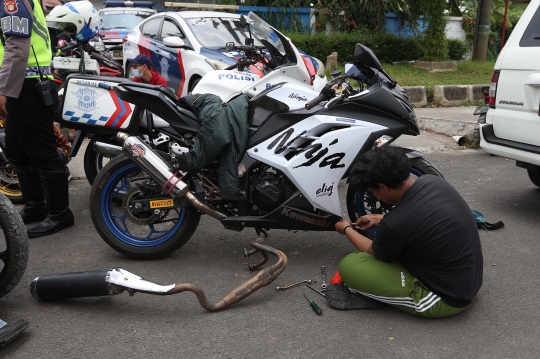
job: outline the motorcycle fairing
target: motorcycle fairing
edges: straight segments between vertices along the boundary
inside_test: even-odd
[[[299,122],[264,141],[248,149],[247,153],[251,157],[269,165],[284,173],[311,203],[315,207],[341,217],[342,213],[338,192],[338,184],[367,140],[373,132],[387,129],[387,127],[357,119],[319,115],[313,115]]]

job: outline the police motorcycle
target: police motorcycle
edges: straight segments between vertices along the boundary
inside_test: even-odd
[[[236,202],[223,200],[217,173],[218,162],[214,161],[194,173],[179,171],[178,157],[194,144],[201,124],[195,114],[177,105],[176,95],[167,88],[127,82],[115,84],[102,80],[95,80],[94,88],[108,88],[122,101],[135,104],[132,119],[123,121],[124,128],[116,137],[122,144],[123,156],[117,156],[100,171],[92,187],[90,199],[90,211],[95,228],[106,243],[119,252],[134,258],[145,259],[164,257],[183,246],[195,232],[202,214],[206,214],[220,221],[225,228],[238,231],[253,227],[259,234],[271,229],[333,231],[335,223],[343,217],[338,190],[339,180],[347,178],[351,167],[359,156],[375,147],[387,145],[403,134],[415,136],[419,134],[416,117],[403,90],[384,70],[371,50],[360,44],[355,46],[354,63],[347,66],[346,74],[329,82],[319,94],[304,85],[310,81],[308,72],[302,67],[300,54],[283,35],[251,13],[247,16],[254,35],[268,41],[283,57],[276,67],[262,79],[241,71],[217,70],[203,76],[193,93],[215,93],[225,102],[242,93],[249,98],[249,138],[238,168],[240,198]],[[372,195],[348,189],[346,197],[349,218],[353,220],[369,212],[380,213],[388,208]],[[146,110],[170,123],[169,130],[148,131],[148,137],[139,135],[139,119]],[[420,153],[408,150],[412,175],[419,176],[427,173],[442,176]],[[147,125],[152,128],[152,120]]]
[[[115,61],[105,47],[101,39],[97,36],[92,39],[97,41],[80,42],[73,40],[66,32],[58,35],[59,39],[56,45],[56,52],[51,65],[53,70],[54,82],[63,90],[62,86],[67,76],[74,73],[84,73],[105,76],[120,77],[124,76],[124,72],[123,68],[119,63]],[[84,60],[84,64],[80,63]],[[81,66],[84,65],[84,70]]]
[[[88,74],[97,76],[122,77],[124,73],[123,67],[112,58],[99,37],[99,28],[101,20],[97,11],[89,1],[77,1],[55,7],[46,17],[48,27],[65,31],[59,37],[56,54],[50,66],[54,69],[54,81],[60,86],[59,96],[62,103],[66,94],[65,85],[66,78],[71,74]],[[91,150],[87,150],[84,157],[85,172],[91,184],[97,173],[96,163],[101,163],[103,154],[99,154]],[[85,132],[77,131],[69,157],[76,156],[87,133],[96,133],[91,131]],[[83,102],[88,98],[88,93],[79,92],[75,95]],[[106,142],[107,138],[100,139]],[[98,51],[97,45],[102,51]]]
[[[74,140],[70,157],[75,156],[78,152],[86,134],[95,134],[84,152],[84,170],[88,181],[91,185],[106,161],[121,153],[121,148],[116,141],[115,137],[118,130],[125,129],[124,119],[121,115],[118,121],[100,121],[99,119],[115,117],[120,113],[124,113],[128,118],[134,112],[134,105],[127,103],[123,104],[115,100],[107,93],[103,96],[90,97],[90,94],[100,92],[100,89],[88,89],[85,97],[78,92],[78,98],[72,98],[78,105],[79,109],[87,109],[86,113],[94,113],[92,117],[87,119],[76,116],[66,117],[62,123],[63,127],[72,128],[79,130]],[[236,76],[238,82],[259,79],[271,73],[273,68],[283,61],[283,55],[268,42],[266,46],[256,46],[255,42],[241,46],[237,46],[232,43],[224,44],[228,55],[237,59],[237,63],[221,74],[226,78]],[[148,118],[153,114],[144,114],[140,129],[140,135],[146,135],[152,131],[159,131],[164,134],[173,131],[170,124],[158,116],[153,116],[152,128],[148,127]],[[314,74],[307,77],[299,83],[308,88],[319,90],[328,82]],[[179,49],[186,45],[179,37],[168,37],[163,40],[165,46]],[[291,73],[272,74],[272,77],[264,86],[290,80]],[[307,66],[303,64],[304,59],[300,57],[298,67],[304,72],[308,71]],[[244,77],[238,77],[235,71],[236,67],[246,73]],[[261,25],[269,26],[263,20],[259,19]],[[155,141],[161,141],[168,137],[161,137]],[[295,47],[288,40],[288,46]],[[73,90],[67,94],[73,97]],[[122,110],[121,106],[126,106],[125,112]],[[72,90],[78,86],[71,86]],[[71,81],[75,82],[73,75]],[[50,14],[48,19],[55,14]],[[119,79],[114,82],[124,81]]]

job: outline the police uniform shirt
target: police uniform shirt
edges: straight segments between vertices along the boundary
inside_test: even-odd
[[[0,71],[0,94],[7,97],[18,98],[22,88],[26,73],[26,68],[31,50],[31,34],[33,25],[32,8],[32,3],[28,0],[0,0],[0,24],[5,37],[4,57]],[[46,64],[39,64],[42,66],[49,66],[50,62]]]

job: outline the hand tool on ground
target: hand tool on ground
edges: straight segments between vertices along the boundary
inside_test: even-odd
[[[326,282],[326,278],[325,267],[323,266],[321,266],[322,285],[321,286],[323,291],[325,290],[327,286]]]
[[[312,286],[308,284],[306,284],[306,286],[320,295],[326,298],[326,295]]]
[[[280,286],[276,287],[276,289],[277,291],[284,290],[297,286],[298,286],[305,283],[311,284],[312,282],[312,280],[303,280],[301,281],[288,286]]]
[[[317,315],[321,315],[322,313],[322,309],[313,301],[308,298],[304,292],[304,296],[308,301],[310,305],[313,310]]]

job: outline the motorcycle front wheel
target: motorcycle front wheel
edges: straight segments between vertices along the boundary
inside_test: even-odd
[[[98,174],[91,189],[90,200],[90,210],[93,223],[99,234],[108,245],[120,253],[136,259],[153,259],[165,257],[186,244],[197,228],[200,218],[200,214],[194,207],[185,207],[162,210],[156,209],[141,210],[144,201],[155,197],[156,191],[152,192],[154,196],[147,194],[157,187],[155,182],[125,155],[120,155],[111,160]]]
[[[0,298],[6,295],[15,287],[22,277],[26,268],[29,256],[29,245],[26,228],[20,216],[9,199],[5,196],[0,194],[0,225],[3,238],[0,242],[0,277]]]
[[[370,191],[364,192],[358,192],[349,186],[346,199],[347,211],[351,222],[355,221],[360,217],[367,214],[381,214],[386,213],[393,207],[378,200]],[[423,158],[414,158],[409,160],[411,166],[410,171],[412,177],[416,178],[426,174],[436,175],[444,179],[444,177],[430,162]],[[370,228],[369,230],[361,231],[362,234],[371,239],[375,238],[376,232],[376,228]]]

